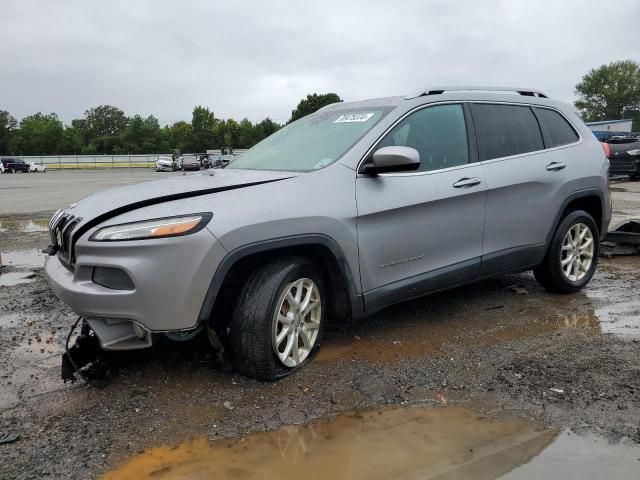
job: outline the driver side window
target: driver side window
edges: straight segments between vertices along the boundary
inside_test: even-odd
[[[410,115],[392,129],[378,146],[378,148],[389,146],[404,146],[416,149],[420,155],[420,167],[417,171],[429,171],[447,168],[468,163],[469,159],[469,153],[465,120],[462,104],[447,104],[424,108]]]

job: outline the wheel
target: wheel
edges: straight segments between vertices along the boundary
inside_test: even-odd
[[[14,168],[10,168],[9,171],[9,173],[13,173],[11,174],[15,173],[15,169]]]
[[[570,293],[578,291],[590,281],[597,267],[599,251],[599,240],[598,227],[590,214],[581,210],[576,210],[566,215],[558,227],[552,239],[542,263],[534,269],[534,274],[539,283],[548,290],[557,293]]]
[[[311,360],[319,348],[323,337],[326,299],[323,278],[311,262],[301,258],[293,257],[271,262],[254,271],[243,288],[233,313],[229,335],[231,353],[234,369],[242,374],[262,380],[274,380],[286,376],[300,368]]]

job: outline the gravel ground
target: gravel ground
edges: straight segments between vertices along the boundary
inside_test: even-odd
[[[640,445],[640,296],[640,257],[615,257],[601,260],[601,266],[590,285],[581,293],[563,296],[547,294],[529,274],[505,276],[398,305],[365,320],[330,326],[320,355],[303,370],[277,383],[259,383],[223,370],[213,359],[203,337],[181,344],[158,340],[150,350],[123,354],[114,359],[120,370],[109,386],[100,390],[80,383],[64,385],[59,378],[60,351],[75,315],[49,291],[34,248],[47,244],[42,224],[47,214],[25,214],[0,217],[0,249],[6,264],[0,276],[0,432],[19,434],[17,441],[0,445],[0,478],[90,478],[104,473],[147,447],[175,443],[201,435],[215,439],[330,418],[339,413],[386,405],[427,404],[461,405],[488,414],[508,412],[558,428],[569,428],[580,435],[594,433],[618,443],[623,437]],[[635,199],[626,188],[637,184],[619,184],[624,213],[640,212]]]

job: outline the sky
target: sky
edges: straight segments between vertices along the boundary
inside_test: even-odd
[[[110,103],[128,114],[154,115],[162,125],[181,120],[190,121],[193,106],[206,105],[219,117],[258,121],[266,117],[285,123],[299,100],[309,93],[335,92],[347,101],[404,94],[435,85],[521,86],[539,89],[557,99],[573,102],[575,86],[590,69],[615,60],[628,59],[640,61],[640,0],[471,1],[463,0],[278,1],[114,0],[0,0],[0,110],[7,110],[19,119],[37,112],[56,112],[66,124],[92,107]]]

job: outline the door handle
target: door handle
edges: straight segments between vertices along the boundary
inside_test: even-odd
[[[564,169],[566,166],[566,164],[562,162],[552,162],[546,166],[546,170],[551,171],[558,171]]]
[[[467,178],[465,177],[453,184],[453,187],[456,188],[470,187],[478,185],[482,182],[480,178]]]

